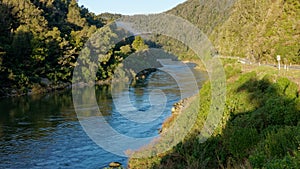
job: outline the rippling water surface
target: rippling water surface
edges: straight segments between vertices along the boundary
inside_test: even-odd
[[[103,168],[113,161],[118,161],[126,166],[127,158],[115,155],[103,149],[93,142],[84,131],[79,122],[73,106],[71,89],[66,91],[42,95],[28,96],[16,98],[6,98],[0,100],[0,168],[84,168]],[[128,89],[122,87],[122,84],[112,97],[110,86],[100,86],[96,87],[96,95],[99,109],[106,120],[102,123],[107,123],[120,133],[133,137],[150,137],[157,136],[162,123],[171,113],[170,111],[173,104],[179,101],[181,96],[177,83],[174,79],[167,71],[163,69],[150,75],[146,81]],[[154,90],[159,90],[163,92],[167,99],[166,105],[160,110],[161,112],[154,120],[148,123],[139,123],[131,122],[120,114],[120,110],[134,114],[132,107],[141,112],[151,113],[158,110],[151,108],[149,100],[149,93],[153,100],[161,100],[161,93],[155,93]],[[115,105],[112,98],[122,100],[123,95],[129,95],[131,105],[126,104],[122,105]],[[196,79],[199,85],[205,79],[204,74],[194,70],[198,76]],[[111,136],[112,144],[117,144],[121,146],[126,146],[116,140]],[[184,91],[191,95],[197,91]],[[180,75],[180,70],[176,76],[183,76],[185,72]],[[185,80],[187,86],[190,79],[186,78]],[[83,96],[84,99],[89,99],[89,95]],[[173,68],[179,70],[177,66]],[[118,104],[122,103],[121,100]]]

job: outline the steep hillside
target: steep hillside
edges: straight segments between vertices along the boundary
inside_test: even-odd
[[[259,61],[263,61],[272,62],[276,61],[276,55],[280,55],[284,58],[283,60],[286,64],[293,63],[300,63],[300,0],[267,0],[259,1],[237,0],[239,1],[222,0],[216,1],[188,0],[188,1],[169,11],[168,13],[183,17],[199,27],[204,32],[208,35],[221,55],[236,56],[248,58],[258,62]]]
[[[94,32],[103,25],[101,20],[95,15],[83,7],[79,7],[76,0],[0,0],[0,7],[1,24],[0,43],[0,96],[6,93],[5,89],[13,88],[19,90],[13,92],[14,94],[26,92],[31,88],[38,86],[34,84],[39,84],[41,78],[45,78],[56,84],[70,81],[71,76],[71,72],[74,66],[78,53],[83,45],[85,40]]]
[[[64,88],[69,85],[72,79],[72,74],[79,54],[88,38],[106,24],[119,17],[121,15],[109,14],[102,14],[97,16],[82,6],[78,6],[77,0],[0,0],[0,81],[0,96],[15,95],[19,95],[29,93],[39,93],[44,91],[44,89],[51,90],[57,88]],[[98,73],[98,79],[107,79],[117,61],[117,56],[113,53],[114,57],[109,57],[109,64],[102,64],[101,73]],[[135,50],[130,48],[130,51]]]
[[[232,8],[234,4],[234,0],[212,0],[208,1],[204,0],[189,0],[168,11],[166,13],[175,15],[186,19],[192,23],[198,26],[204,33],[209,34],[213,31],[216,26],[221,24],[225,22],[231,14]]]

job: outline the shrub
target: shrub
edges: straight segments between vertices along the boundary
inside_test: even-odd
[[[259,140],[259,135],[255,128],[242,128],[238,126],[232,126],[223,134],[225,135],[224,139],[224,143],[228,149],[228,150],[235,158],[240,159],[248,156],[250,152],[254,145],[256,145]]]

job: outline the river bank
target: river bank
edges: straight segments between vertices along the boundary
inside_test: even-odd
[[[227,77],[227,96],[226,105],[223,116],[220,122],[210,138],[204,143],[199,142],[198,137],[209,111],[210,103],[210,85],[208,81],[200,90],[200,99],[201,107],[197,110],[198,116],[195,125],[187,137],[169,151],[163,154],[147,158],[130,158],[128,166],[133,169],[137,168],[244,168],[282,168],[279,166],[288,166],[294,168],[299,168],[298,162],[300,158],[299,147],[300,142],[298,138],[300,133],[299,121],[300,117],[300,99],[299,84],[297,84],[300,74],[294,71],[279,71],[271,67],[247,65],[238,63],[234,60],[228,59],[223,60],[224,67]],[[168,128],[176,118],[178,114],[182,113],[181,108],[190,102],[186,100],[174,105],[174,114],[166,120],[163,125],[166,129],[162,128],[162,133],[168,132]]]
[[[191,102],[195,99],[196,96],[192,96],[188,98],[185,98],[174,104],[171,110],[170,110],[172,113],[170,117],[169,117],[163,122],[162,127],[159,132],[159,133],[163,133],[167,131],[168,128],[172,126],[172,125],[175,121],[178,116],[183,112],[184,112],[185,109],[190,106]]]
[[[84,82],[73,84],[70,82],[59,82],[56,84],[50,81],[49,79],[45,78],[41,78],[40,82],[30,85],[30,87],[15,88],[9,87],[4,88],[0,89],[0,98],[15,97],[29,95],[27,96],[48,93],[56,91],[60,91],[72,88],[73,87],[83,87],[92,85]],[[144,70],[136,74],[134,79],[131,82],[133,86],[136,82],[145,80],[150,74],[158,70],[154,68],[150,69]],[[108,78],[110,79],[96,81],[95,84],[91,84],[93,85],[109,85],[113,82],[124,81],[128,81],[128,78],[122,78],[116,79]]]
[[[33,95],[47,93],[55,91],[59,91],[73,87],[71,86],[73,85],[69,82],[64,83],[62,82],[57,84],[53,84],[47,79],[46,78],[44,82],[34,84],[30,87],[15,88],[7,87],[0,89],[0,98],[16,97],[28,95]]]

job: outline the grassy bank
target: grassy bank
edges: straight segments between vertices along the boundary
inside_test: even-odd
[[[208,81],[200,91],[198,99],[193,99],[193,101],[200,101],[200,107],[197,111],[198,115],[196,122],[191,131],[183,140],[169,151],[163,154],[149,158],[131,158],[129,161],[129,168],[275,168],[300,168],[300,101],[298,81],[300,73],[296,71],[283,71],[279,72],[275,68],[244,65],[236,63],[234,60],[223,60],[227,78],[227,99],[225,105],[225,110],[221,121],[211,137],[205,143],[200,143],[198,137],[209,111],[211,98],[210,93],[210,84]],[[191,103],[189,107],[181,112],[183,115],[187,111],[192,111],[195,104]],[[173,121],[168,120],[168,124]]]

